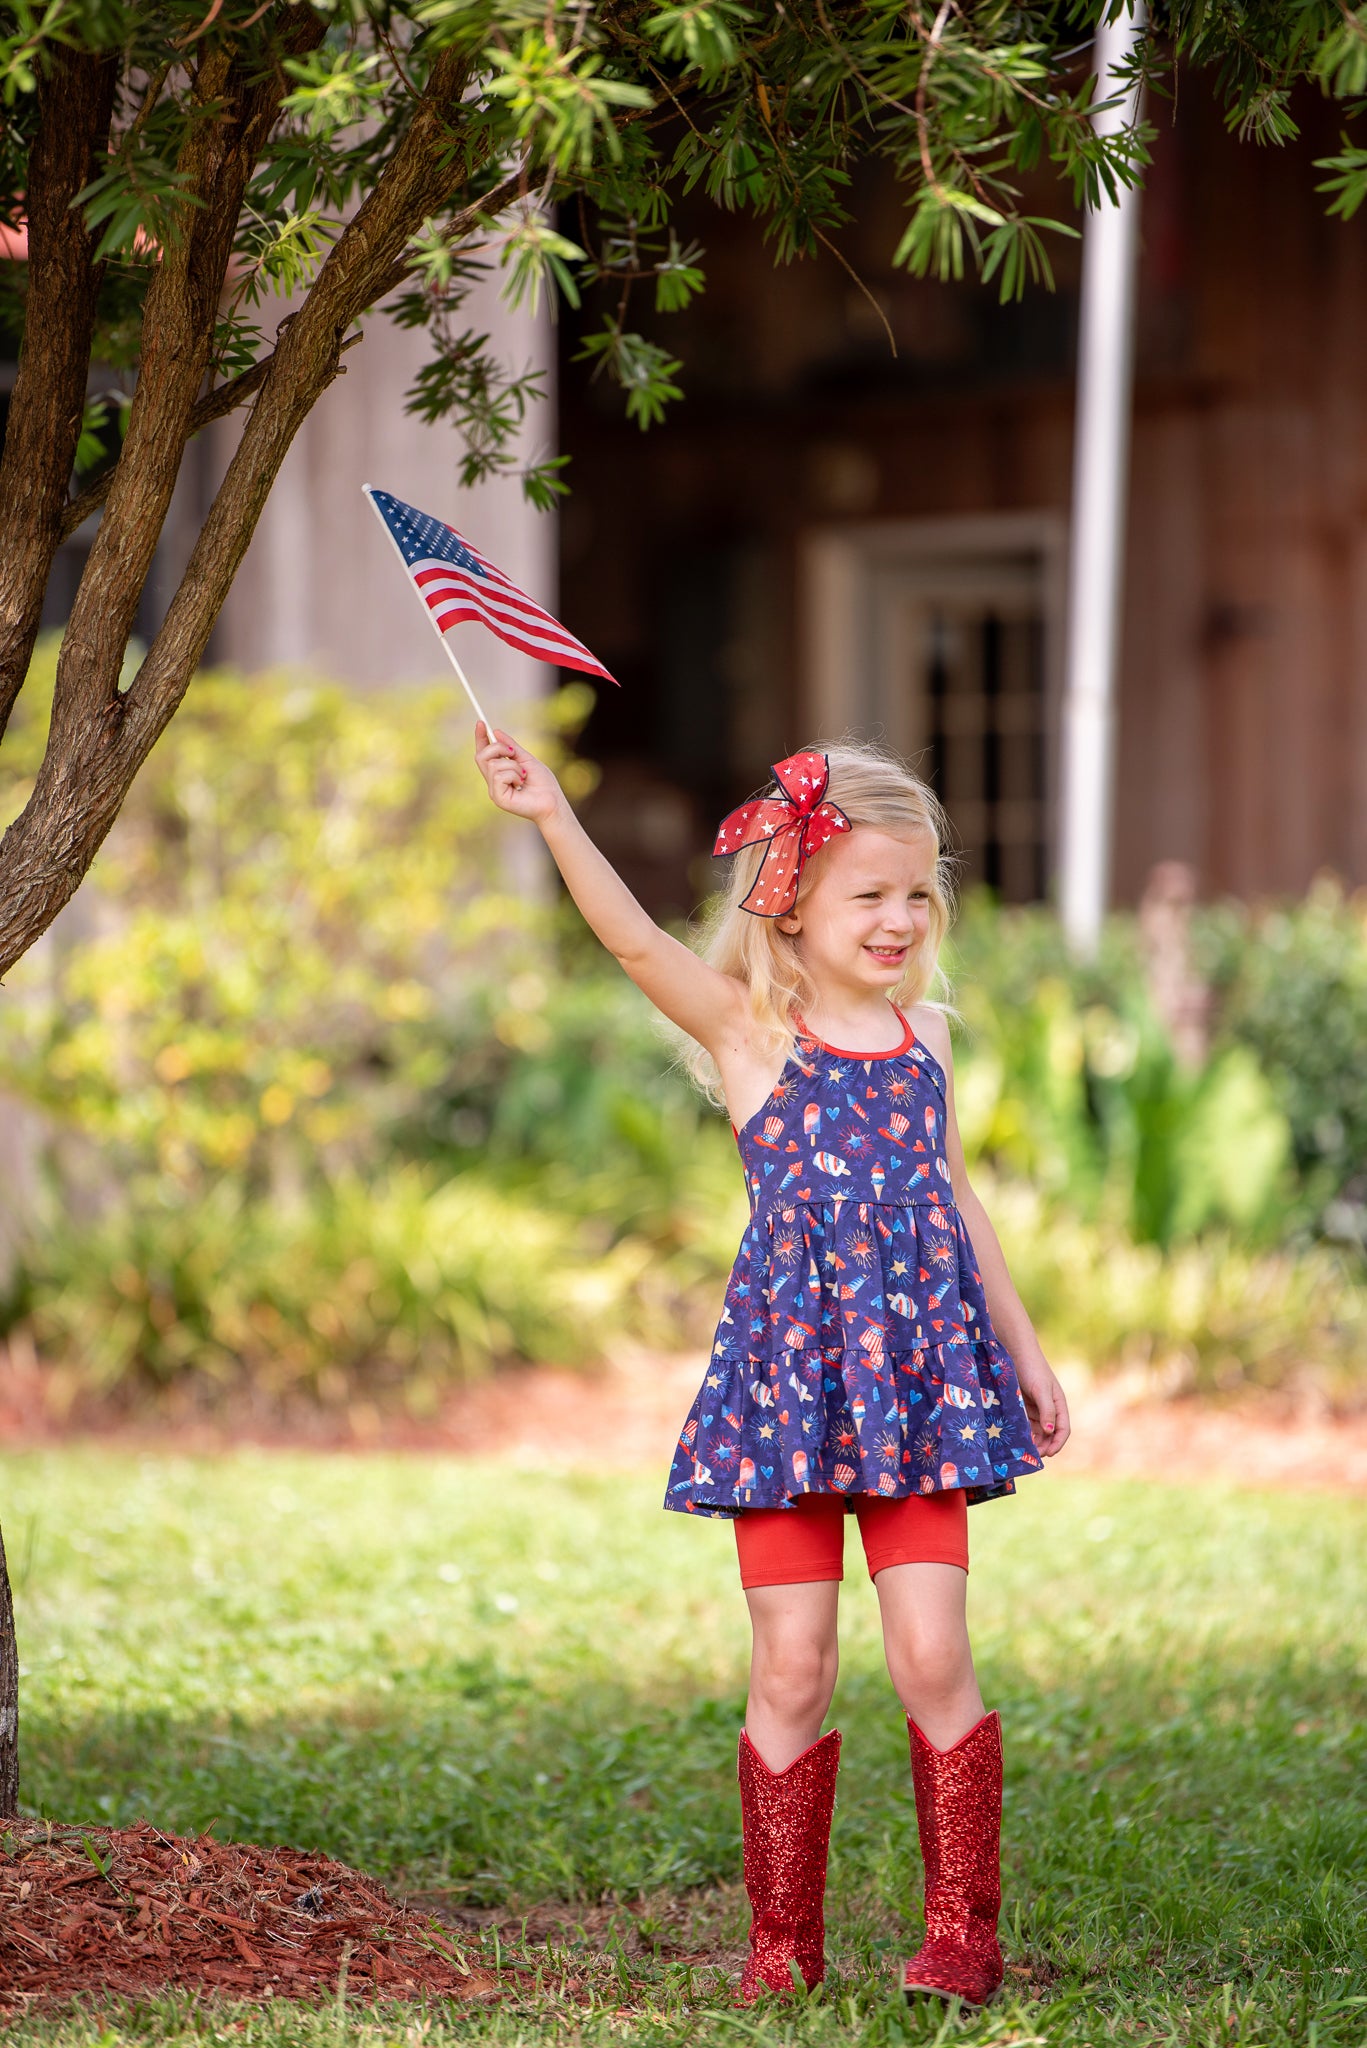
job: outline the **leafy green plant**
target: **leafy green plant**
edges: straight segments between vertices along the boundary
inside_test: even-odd
[[[474,990],[445,1047],[443,1080],[424,1099],[421,1117],[396,1134],[401,1144],[458,1166],[482,1165],[528,1184],[544,1185],[574,1210],[647,1235],[664,1235],[700,1175],[710,1183],[718,1165],[739,1184],[734,1147],[725,1126],[676,1071],[651,1007],[628,980],[598,956],[577,973],[552,961]]]
[[[1212,1390],[1313,1380],[1334,1399],[1359,1399],[1367,1350],[1367,1278],[1355,1233],[1342,1225],[1365,1151],[1360,1049],[1367,1040],[1367,947],[1360,909],[1325,884],[1303,903],[1258,913],[1226,905],[1199,914],[1196,952],[1213,985],[1213,1041],[1202,1066],[1182,1066],[1147,994],[1133,919],[1113,918],[1096,963],[1073,963],[1049,912],[1000,910],[986,896],[970,899],[955,934],[954,959],[963,1024],[955,1054],[959,1118],[971,1167],[984,1182],[1015,1276],[1048,1342],[1060,1355],[1158,1368],[1170,1384]]]
[[[584,1362],[619,1328],[662,1341],[697,1332],[700,1291],[733,1257],[745,1196],[724,1126],[664,1071],[668,1057],[643,998],[622,978],[556,976],[557,907],[509,885],[507,832],[472,765],[464,705],[448,687],[371,697],[306,676],[210,673],[146,770],[97,863],[84,932],[63,932],[11,974],[0,1019],[0,1083],[43,1118],[46,1161],[7,1304],[53,1366],[52,1402],[148,1399],[179,1383],[202,1397],[251,1384],[267,1401],[346,1398],[360,1385],[429,1406],[442,1383],[514,1356]],[[566,751],[588,693],[573,687],[519,714],[573,795],[592,773]],[[0,801],[20,804],[37,758],[54,653],[20,704]]]
[[[1047,1200],[1025,1181],[980,1174],[979,1181],[1018,1286],[1046,1346],[1058,1362],[1077,1360],[1099,1368],[1135,1367],[1172,1393],[1228,1394],[1243,1388],[1315,1388],[1320,1398],[1348,1408],[1361,1402],[1367,1345],[1367,1286],[1359,1262],[1329,1245],[1283,1249],[1254,1244],[1231,1230],[1210,1230],[1166,1247],[1138,1240],[1109,1220],[1087,1221],[1065,1203]]]
[[[1367,895],[1348,896],[1332,877],[1318,881],[1301,902],[1258,907],[1222,906],[1204,914],[1199,927],[1203,960],[1217,995],[1222,1035],[1248,1049],[1268,1079],[1289,1127],[1300,1196],[1295,1221],[1331,1239],[1367,1249]]]
[[[46,1167],[10,1306],[89,1391],[131,1393],[188,1375],[210,1385],[252,1378],[268,1393],[341,1391],[358,1374],[419,1389],[510,1354],[581,1358],[623,1314],[648,1319],[649,1285],[632,1295],[647,1254],[584,1238],[578,1221],[596,1205],[546,1203],[534,1189],[512,1203],[493,1172],[470,1176],[473,1155],[409,1164],[391,1134],[431,1098],[468,1030],[459,1022],[500,953],[547,955],[554,913],[507,886],[505,832],[469,756],[466,715],[449,688],[367,697],[305,676],[203,675],[185,715],[145,773],[100,858],[86,932],[63,933],[11,975],[0,1023],[0,1081],[45,1120]],[[2,799],[19,804],[37,755],[53,660],[51,646],[21,705]],[[573,791],[588,771],[565,756],[563,737],[586,706],[573,689],[524,714]],[[635,1131],[637,1161],[660,1158],[648,1112]]]
[[[571,1214],[507,1194],[492,1175],[439,1176],[410,1163],[364,1178],[350,1172],[314,1189],[295,1207],[247,1200],[226,1185],[189,1207],[158,1208],[144,1201],[114,1206],[87,1231],[45,1233],[30,1253],[31,1328],[45,1355],[57,1362],[54,1407],[92,1396],[128,1406],[180,1383],[195,1400],[250,1387],[272,1408],[303,1401],[335,1404],[365,1392],[398,1397],[419,1415],[436,1408],[443,1385],[517,1356],[576,1366],[599,1354],[605,1337],[623,1326],[654,1331],[635,1290],[652,1251],[641,1239],[588,1250]]]
[[[956,1059],[961,1124],[969,1156],[1028,1180],[1089,1220],[1107,1222],[1141,1243],[1175,1244],[1211,1228],[1231,1229],[1256,1242],[1276,1241],[1296,1207],[1290,1132],[1271,1079],[1243,1042],[1218,1042],[1203,1068],[1184,1069],[1147,997],[1130,921],[1115,920],[1098,964],[1078,966],[1068,960],[1055,919],[1044,911],[1002,912],[985,897],[970,902],[955,940],[965,1030]]]

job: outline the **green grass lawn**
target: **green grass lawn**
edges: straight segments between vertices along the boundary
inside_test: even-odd
[[[120,1823],[144,1814],[163,1827],[319,1848],[456,1908],[498,1909],[503,1927],[553,1900],[582,1913],[590,1939],[581,1964],[554,1948],[548,1977],[581,1970],[579,2005],[550,1989],[483,2012],[365,2015],[165,2004],[117,2014],[11,2024],[15,2041],[393,2042],[546,2040],[827,2044],[865,2042],[1360,2044],[1367,2040],[1367,1506],[1350,1500],[1060,1479],[1026,1481],[1016,1500],[973,1509],[972,1616],[985,1698],[1003,1711],[1007,1763],[1003,1934],[1016,1971],[1005,2003],[972,2021],[902,2006],[892,1969],[915,1936],[916,1859],[904,1725],[882,1670],[874,1598],[853,1539],[835,1720],[846,1735],[832,1852],[828,1986],[803,2009],[733,2015],[715,1974],[640,1945],[662,1927],[674,1948],[738,1946],[744,1925],[734,1761],[748,1641],[729,1528],[660,1513],[661,1481],[399,1458],[243,1453],[207,1460],[84,1448],[0,1459],[0,1507],[19,1603],[25,1809],[68,1820]],[[644,1911],[629,1949],[589,1910],[607,1900]]]

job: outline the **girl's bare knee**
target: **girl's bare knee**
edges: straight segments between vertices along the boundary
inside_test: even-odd
[[[902,1703],[910,1711],[914,1702],[936,1701],[952,1698],[974,1678],[971,1651],[966,1629],[925,1627],[901,1632],[886,1644],[889,1672]]]
[[[780,1636],[769,1641],[756,1641],[751,1677],[751,1689],[771,1712],[796,1720],[823,1716],[833,1695],[838,1665],[836,1644],[789,1636]]]

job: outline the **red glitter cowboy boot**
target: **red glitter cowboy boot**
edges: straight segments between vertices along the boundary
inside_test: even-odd
[[[745,1884],[752,1911],[749,1954],[735,2003],[751,2005],[764,1989],[787,1995],[796,1990],[790,1965],[795,1961],[809,1991],[824,1977],[824,1896],[829,1838],[841,1740],[838,1730],[829,1731],[780,1773],[771,1772],[743,1729],[739,1741],[738,1772],[741,1795]]]
[[[925,1878],[925,1942],[903,1969],[902,1985],[909,2003],[918,1992],[960,1998],[966,2005],[985,2005],[995,1996],[1003,1981],[1003,1963],[996,1932],[1000,1903],[1000,1837],[1002,1786],[1001,1716],[993,1710],[945,1752],[931,1744],[908,1716],[913,1782]]]

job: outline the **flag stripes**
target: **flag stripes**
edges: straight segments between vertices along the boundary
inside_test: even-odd
[[[536,659],[616,681],[587,648],[450,526],[381,490],[366,485],[365,490],[400,553],[413,582],[443,636],[455,624],[470,621],[483,624],[506,643]]]

